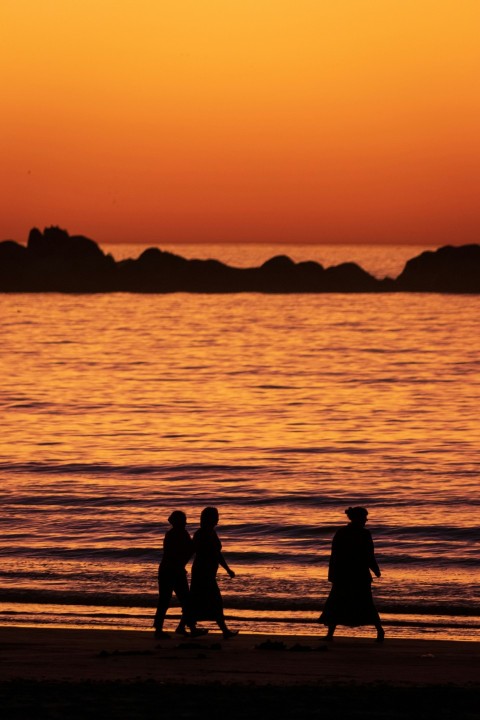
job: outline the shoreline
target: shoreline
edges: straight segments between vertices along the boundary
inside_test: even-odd
[[[0,602],[0,628],[14,627],[23,628],[78,630],[148,632],[151,626],[154,613],[154,606],[127,606],[42,603],[28,603]],[[417,640],[464,641],[477,641],[480,637],[480,617],[477,613],[447,614],[437,614],[423,613],[419,607],[417,612],[395,613],[380,612],[382,622],[390,639],[413,641]],[[318,624],[319,609],[305,610],[296,608],[271,610],[231,607],[225,609],[227,621],[240,630],[241,634],[310,637],[321,638],[324,627]],[[337,637],[370,638],[374,630],[368,627],[346,628],[339,626]],[[173,606],[167,615],[165,630],[174,630],[180,617],[179,607]],[[206,626],[214,631],[215,625],[207,622]]]

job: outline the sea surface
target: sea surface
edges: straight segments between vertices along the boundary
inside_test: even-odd
[[[374,594],[389,636],[474,638],[480,626],[479,510],[480,442],[480,296],[440,294],[177,295],[103,294],[92,295],[0,294],[0,484],[2,531],[0,538],[0,620],[1,624],[150,628],[156,597],[156,572],[169,513],[176,508],[185,510],[193,533],[203,506],[216,504],[220,513],[219,532],[228,562],[238,574],[232,581],[220,570],[220,584],[231,625],[245,631],[321,633],[315,622],[329,589],[327,567],[332,535],[346,520],[344,509],[351,505],[366,505],[382,577],[374,582]],[[376,248],[362,248],[364,268],[378,275],[395,274],[418,250],[390,248],[383,267]],[[264,249],[242,246],[243,264],[257,265]],[[336,261],[324,258],[327,265],[355,258],[337,249]],[[201,248],[209,256],[233,263],[214,248]],[[174,627],[179,608],[172,608],[169,624]],[[201,257],[177,246],[178,255]],[[295,247],[280,250],[295,259]],[[343,634],[373,634],[368,628]]]

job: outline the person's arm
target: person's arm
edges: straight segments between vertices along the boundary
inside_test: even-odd
[[[370,533],[368,531],[368,565],[369,567],[377,578],[381,577],[381,572],[375,557],[373,540]]]
[[[172,548],[172,542],[171,531],[167,531],[165,534],[163,542],[163,554],[168,553]]]
[[[187,531],[186,535],[185,550],[185,555],[186,559],[185,564],[187,564],[192,558],[195,553],[196,547],[195,549],[194,541],[191,537]]]
[[[328,581],[332,583],[335,581],[336,577],[337,564],[338,546],[338,537],[336,532],[332,541],[331,552],[329,561],[328,576]]]
[[[235,573],[228,565],[222,553],[220,551],[219,554],[219,564],[225,569],[231,579],[235,577]]]

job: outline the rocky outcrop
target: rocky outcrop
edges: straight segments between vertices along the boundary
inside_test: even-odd
[[[115,262],[111,256],[105,255],[95,242],[83,236],[71,236],[65,231],[57,227],[45,228],[42,234],[36,227],[30,232],[26,248],[9,240],[0,244],[0,291],[56,292],[102,292],[114,288]]]
[[[427,251],[408,261],[403,271],[397,279],[396,284],[399,290],[423,292],[460,293],[480,293],[480,245],[466,245],[461,247],[446,246],[434,251]]]
[[[215,260],[188,260],[178,255],[153,248],[144,251],[138,258],[116,262],[102,251],[94,241],[83,236],[71,236],[59,227],[50,227],[41,232],[35,227],[30,233],[26,247],[10,240],[0,243],[0,292],[146,292],[155,293],[180,292],[227,293],[235,292],[302,293],[349,292],[353,293],[406,291],[425,292],[480,293],[480,245],[470,245],[459,247],[445,247],[432,252],[426,252],[408,261],[403,271],[397,279],[378,280],[354,263],[346,263],[327,268],[316,262],[310,261],[296,263],[285,255],[273,257],[258,268],[234,268]]]

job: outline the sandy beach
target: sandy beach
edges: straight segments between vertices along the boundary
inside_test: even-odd
[[[8,718],[39,717],[99,717],[106,713],[113,717],[202,717],[206,707],[210,707],[209,716],[248,717],[479,717],[480,655],[478,644],[473,642],[418,640],[390,640],[380,645],[369,639],[338,638],[327,644],[318,637],[240,635],[226,642],[215,632],[194,641],[176,636],[158,641],[150,632],[5,627],[0,629],[0,700]]]

